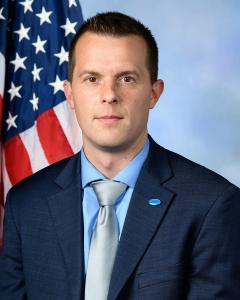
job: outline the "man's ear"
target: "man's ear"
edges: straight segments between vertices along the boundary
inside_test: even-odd
[[[150,107],[148,108],[153,109],[156,104],[158,100],[163,92],[164,88],[164,84],[163,80],[159,79],[155,81],[152,85],[152,93],[150,103]]]
[[[64,82],[64,92],[67,100],[71,108],[74,109],[74,104],[72,92],[72,87],[70,82],[66,80]]]

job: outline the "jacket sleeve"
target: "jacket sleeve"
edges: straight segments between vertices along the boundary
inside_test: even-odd
[[[240,300],[240,190],[231,184],[223,194],[216,199],[207,214],[202,225],[193,248],[192,257],[192,264],[191,268],[192,272],[189,282],[187,300],[196,300],[194,299],[205,300],[213,299],[220,300]]]
[[[5,207],[4,227],[3,238],[3,248],[2,252],[0,256],[0,299],[15,300],[27,300],[25,283],[24,280],[24,274],[22,258],[21,251],[21,240],[19,232],[16,226],[12,210],[11,203],[11,190],[8,195]]]

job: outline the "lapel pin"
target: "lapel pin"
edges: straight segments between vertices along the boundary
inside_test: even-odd
[[[159,199],[150,199],[149,201],[148,199],[148,204],[153,206],[157,206],[161,204],[161,200]]]

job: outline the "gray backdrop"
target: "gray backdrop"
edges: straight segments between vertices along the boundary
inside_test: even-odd
[[[165,81],[165,91],[156,108],[151,112],[148,128],[154,139],[162,145],[191,159],[221,174],[240,187],[240,95],[239,91],[240,85],[240,0],[203,0],[199,1],[187,0],[162,0],[158,1],[148,0],[131,0],[127,1],[113,0],[80,0],[84,18],[91,16],[98,12],[113,10],[126,13],[140,20],[151,29],[158,42],[160,59],[159,64],[159,77]]]

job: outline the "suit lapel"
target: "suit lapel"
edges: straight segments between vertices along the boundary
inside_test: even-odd
[[[168,160],[166,150],[158,146],[150,139],[151,144],[150,149],[149,156],[142,169],[135,187],[127,214],[122,233],[114,266],[111,280],[108,298],[110,300],[116,299],[121,290],[131,274],[139,262],[162,222],[174,194],[165,188],[160,184],[172,177],[172,173],[168,164]],[[148,200],[155,198],[161,200],[161,204],[158,206],[152,206],[148,204]]]
[[[79,153],[71,158],[64,169],[59,175],[55,181],[60,188],[60,190],[57,194],[53,195],[48,198],[48,203],[51,216],[52,216],[57,236],[65,263],[71,288],[72,295],[83,295],[84,289],[84,271],[83,228],[82,202]]]

